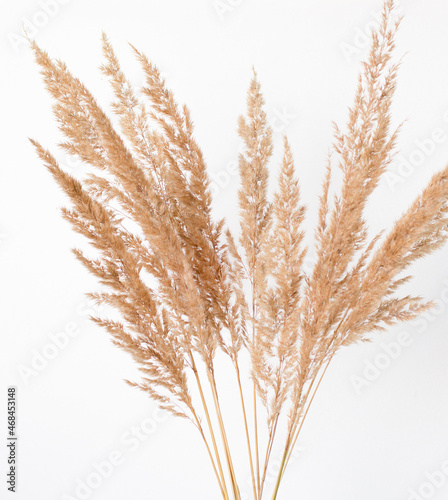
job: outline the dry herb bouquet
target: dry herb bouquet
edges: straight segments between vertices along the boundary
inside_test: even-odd
[[[48,90],[55,101],[54,113],[66,139],[61,148],[90,166],[92,171],[80,181],[62,170],[51,153],[32,140],[38,154],[73,205],[62,213],[75,229],[88,238],[96,253],[93,257],[74,249],[75,256],[97,277],[105,290],[90,294],[91,299],[119,310],[121,321],[97,317],[92,318],[111,334],[114,343],[132,355],[142,374],[141,382],[129,384],[142,390],[172,414],[190,420],[200,433],[223,499],[240,499],[239,475],[231,458],[238,452],[228,442],[215,369],[217,355],[224,352],[233,368],[235,393],[241,404],[241,427],[244,434],[254,500],[266,498],[266,474],[279,427],[286,436],[277,481],[270,495],[276,500],[282,478],[319,384],[335,353],[343,346],[369,339],[371,333],[392,324],[412,319],[432,305],[420,298],[395,294],[409,278],[404,272],[415,261],[441,247],[448,235],[448,167],[435,175],[417,199],[386,234],[369,237],[364,215],[366,204],[392,160],[398,131],[391,129],[391,105],[395,90],[398,65],[393,59],[394,39],[399,22],[393,21],[394,0],[386,0],[380,28],[373,33],[370,53],[363,65],[356,94],[345,132],[336,127],[332,156],[326,170],[315,238],[314,267],[309,274],[302,269],[306,252],[302,227],[305,213],[290,147],[285,137],[277,190],[271,201],[268,197],[269,164],[273,149],[272,136],[263,107],[263,98],[255,75],[249,87],[246,115],[239,120],[239,133],[246,146],[239,159],[241,186],[239,192],[240,234],[237,240],[225,226],[225,220],[213,220],[209,178],[203,155],[194,137],[192,120],[188,108],[177,104],[156,67],[133,47],[147,80],[138,93],[127,79],[107,38],[102,37],[105,62],[101,69],[111,82],[115,98],[112,108],[119,121],[120,133],[83,84],[70,73],[64,63],[52,60],[35,42],[30,42]],[[341,187],[330,197],[334,162],[342,173]],[[249,372],[240,360],[250,358]]]

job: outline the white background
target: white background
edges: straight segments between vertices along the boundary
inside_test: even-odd
[[[90,311],[83,294],[93,288],[94,282],[69,251],[81,242],[61,218],[58,208],[66,201],[34,153],[26,137],[35,137],[55,152],[59,136],[43,86],[22,35],[22,23],[43,48],[66,61],[73,72],[85,82],[106,109],[111,97],[107,83],[97,68],[101,62],[100,31],[108,33],[129,75],[139,84],[143,80],[126,42],[132,42],[158,64],[179,101],[187,103],[195,120],[197,139],[203,148],[215,186],[217,215],[224,215],[235,225],[238,178],[232,173],[240,144],[236,131],[237,116],[245,110],[245,97],[253,65],[260,76],[277,147],[284,132],[290,137],[302,183],[303,197],[309,207],[308,229],[312,229],[327,151],[332,139],[332,120],[343,125],[353,96],[360,61],[366,54],[365,35],[381,6],[381,0],[274,0],[127,0],[71,0],[63,2],[0,1],[1,94],[0,242],[1,290],[0,497],[27,500],[90,498],[97,500],[217,499],[220,495],[199,438],[188,424],[160,414],[145,395],[124,385],[123,379],[135,377],[135,369],[129,358],[112,346],[105,333],[87,321]],[[375,342],[346,349],[335,359],[316,398],[299,443],[299,452],[289,467],[279,498],[311,500],[401,500],[421,498],[446,499],[448,478],[435,473],[448,459],[448,268],[446,247],[413,268],[416,278],[407,290],[436,301],[437,308],[420,320],[374,337]],[[400,140],[400,154],[369,206],[368,215],[372,229],[387,228],[406,208],[432,175],[448,162],[448,3],[444,0],[402,0],[405,17],[398,39],[397,56],[405,54],[394,109],[395,123],[406,120]],[[19,477],[16,496],[6,492],[6,386],[18,386]],[[109,459],[110,454],[122,456],[110,475],[83,497],[75,494],[78,484],[92,478],[96,463]],[[54,353],[54,335],[73,328],[78,332],[51,361],[44,358]],[[232,436],[234,447],[241,446],[237,473],[247,492],[244,448],[239,437]],[[71,171],[84,168],[58,152],[57,158]],[[396,359],[384,353],[407,335]],[[234,393],[223,397],[230,412],[238,408]],[[136,427],[144,439],[129,440]],[[436,146],[431,140],[434,133],[442,138]],[[234,389],[226,378],[223,391]],[[276,171],[278,151],[271,168]]]

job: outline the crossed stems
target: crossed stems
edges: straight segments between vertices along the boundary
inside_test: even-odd
[[[219,399],[215,375],[212,366],[207,371],[207,376],[213,398],[213,402],[219,429],[225,459],[228,471],[228,479],[224,474],[222,461],[216,437],[216,432],[212,420],[201,380],[193,354],[189,352],[191,364],[197,384],[206,419],[212,445],[210,445],[197,413],[193,412],[194,422],[200,433],[207,450],[223,499],[230,500],[229,488],[234,500],[242,500],[238,486]],[[266,480],[267,472],[277,429],[278,416],[270,428],[262,471],[259,460],[254,460],[249,429],[246,405],[241,381],[241,377],[238,359],[236,355],[232,358],[235,369],[246,437],[246,442],[249,460],[254,500],[261,500]],[[313,400],[331,361],[334,355],[333,351],[319,377],[315,377],[310,384],[303,400],[304,413],[299,415],[289,429],[282,458],[273,493],[272,500],[276,500],[281,482]],[[255,428],[254,442],[258,442],[257,428]],[[335,335],[334,334],[330,343],[334,343]],[[227,486],[230,481],[230,488]]]
[[[335,345],[340,328],[347,315],[347,310],[336,328],[326,347],[330,354],[327,359],[322,359],[302,401],[303,414],[295,407],[296,417],[289,429],[280,466],[271,500],[276,500],[278,495],[280,485],[313,400],[336,351]],[[269,433],[262,474],[260,476],[260,465],[258,453],[258,426],[255,424],[255,445],[256,460],[254,464],[245,400],[241,380],[239,362],[235,353],[232,360],[235,368],[242,411],[250,466],[254,500],[261,500],[266,479],[267,472],[278,424],[279,416],[276,417]],[[214,456],[197,415],[194,411],[194,420],[204,442],[224,500],[230,500],[228,489],[217,444],[214,430],[197,367],[192,353],[190,352],[191,365],[196,379],[210,434],[214,452]],[[240,500],[241,497],[237,482],[220,406],[213,364],[207,371],[222,440],[234,500]],[[254,417],[257,421],[256,406],[256,394],[254,386]]]

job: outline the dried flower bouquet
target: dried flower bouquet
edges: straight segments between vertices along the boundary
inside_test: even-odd
[[[221,221],[213,220],[209,176],[202,152],[195,140],[189,108],[177,104],[156,68],[139,50],[132,48],[145,73],[146,83],[138,92],[127,79],[107,38],[103,37],[104,64],[101,69],[111,82],[115,98],[112,108],[119,124],[118,130],[83,84],[70,73],[64,63],[52,60],[35,42],[30,42],[47,88],[54,100],[54,113],[65,139],[61,147],[91,167],[89,174],[79,181],[61,169],[53,155],[34,140],[36,151],[72,203],[62,211],[77,232],[86,236],[94,249],[93,256],[74,249],[75,256],[94,274],[105,288],[89,297],[120,312],[121,321],[97,317],[92,318],[111,334],[114,343],[132,355],[142,374],[141,381],[129,383],[142,390],[172,414],[191,420],[202,438],[223,499],[240,499],[239,476],[232,459],[239,451],[229,445],[215,369],[217,355],[224,353],[233,365],[234,389],[241,405],[241,424],[252,480],[253,499],[266,498],[266,473],[280,426],[286,436],[279,473],[271,498],[276,500],[282,478],[319,384],[332,358],[341,347],[369,339],[372,333],[395,323],[410,320],[431,306],[419,297],[396,295],[409,276],[404,273],[413,262],[441,247],[448,235],[448,168],[436,174],[409,209],[396,221],[389,233],[370,238],[364,215],[366,204],[392,160],[398,131],[391,129],[391,105],[395,90],[398,64],[393,60],[394,38],[399,23],[393,21],[394,0],[386,0],[380,28],[373,33],[370,53],[362,68],[356,95],[345,130],[335,129],[335,141],[324,179],[315,239],[314,268],[308,274],[302,269],[306,252],[302,227],[305,215],[290,145],[285,137],[277,189],[271,201],[268,197],[269,164],[273,150],[272,136],[263,107],[260,85],[255,75],[248,91],[247,112],[239,121],[239,133],[246,146],[239,159],[241,186],[239,191],[240,235],[237,240]],[[342,187],[330,196],[334,163],[342,171]],[[250,372],[240,363],[243,356],[250,357]]]

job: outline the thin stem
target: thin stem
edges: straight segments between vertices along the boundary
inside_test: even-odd
[[[330,357],[322,373],[314,390],[305,412],[299,426],[295,436],[291,444],[286,461],[285,466],[286,467],[288,463],[292,453],[294,447],[296,443],[305,420],[318,389],[334,355],[334,352]]]
[[[253,382],[253,397],[254,419],[255,450],[256,465],[257,481],[257,487],[259,494],[261,489],[260,474],[259,446],[258,431],[257,397],[255,379]],[[253,323],[252,338],[252,346],[254,346],[256,337],[255,314],[256,314],[255,287],[255,281],[253,278],[252,283],[252,319]],[[255,267],[255,257],[254,259],[254,269]]]
[[[202,386],[197,368],[195,362],[194,358],[192,353],[190,352],[190,357],[192,364],[192,368],[195,375],[200,395],[209,429],[212,441],[218,467],[224,491],[224,496],[225,500],[229,500],[229,497],[226,485],[225,477],[223,471],[215,436],[210,416],[205,398],[203,391]]]
[[[346,309],[344,314],[342,318],[339,322],[325,348],[327,353],[334,343],[336,339],[338,333],[340,329],[348,314],[348,309]],[[322,366],[323,362],[322,360],[318,366],[316,374],[311,383],[305,396],[304,401],[304,406],[305,406],[312,389],[315,383],[318,373]],[[300,415],[296,415],[296,420],[292,426],[289,435],[293,436],[300,422]],[[318,383],[318,387],[320,384],[320,382],[328,367],[336,351],[335,348],[330,357],[322,375]],[[315,392],[314,391],[312,398],[313,400]],[[318,389],[316,387],[315,391]],[[296,409],[297,412],[297,406]]]
[[[305,418],[307,414],[312,401],[322,378],[322,376],[319,381],[318,385],[314,391],[310,402],[307,407],[306,411],[301,420],[299,428],[297,435],[293,438],[295,432],[296,426],[293,426],[289,432],[288,437],[286,442],[281,464],[279,470],[275,487],[272,498],[274,500],[277,498],[279,487],[292,451],[296,442],[301,429]],[[307,401],[310,391],[313,386],[315,378],[310,385],[304,400]]]
[[[280,463],[280,468],[275,487],[272,498],[272,500],[276,500],[278,492],[281,480],[283,476],[283,472],[286,460],[287,454],[287,450],[289,446],[290,440],[290,436],[288,436],[285,448],[285,451],[283,455],[281,465]]]
[[[313,392],[311,399],[301,420],[299,417],[289,431],[280,469],[277,477],[277,481],[272,500],[276,499],[281,480],[283,476],[286,466],[289,461],[293,449],[295,445],[312,402],[331,361],[333,358],[336,350],[333,350]],[[327,353],[336,339],[338,333],[341,326],[345,320],[348,314],[348,308],[344,314],[344,315],[338,324],[327,346]],[[305,405],[316,380],[316,377],[314,377],[305,397],[304,401]],[[322,366],[322,362],[319,366],[319,370]],[[299,431],[296,432],[297,426]]]
[[[258,490],[259,492],[261,487],[260,478],[260,468],[259,451],[258,428],[257,404],[255,382],[254,384],[253,391],[254,418],[254,422],[255,444],[256,467],[257,475],[257,484]]]
[[[237,482],[232,460],[229,446],[225,429],[224,423],[220,406],[216,384],[213,371],[212,365],[207,371],[210,384],[212,391],[214,403],[220,429],[228,466],[231,481],[235,500],[240,500],[240,494]]]
[[[252,483],[254,496],[254,500],[257,500],[258,496],[256,483],[255,481],[255,477],[251,445],[247,419],[247,414],[244,399],[239,368],[237,356],[234,356],[234,363],[236,370],[237,377],[240,397],[243,415],[245,431],[248,451],[251,473]]]
[[[205,445],[217,479],[223,498],[226,499],[229,497],[227,495],[218,472],[210,447],[205,435],[201,424],[198,416],[193,407],[192,410],[196,425],[200,433]]]
[[[270,459],[271,454],[274,442],[279,419],[280,417],[280,412],[278,412],[274,420],[274,424],[270,426],[268,442],[264,464],[263,473],[261,483],[261,489],[259,493],[259,500],[261,500],[263,490]],[[277,379],[276,398],[277,400],[281,387],[281,376],[283,368],[284,362],[284,357],[282,357],[280,363],[277,373]]]
[[[269,434],[268,443],[265,456],[263,472],[261,482],[261,488],[259,492],[259,500],[261,500],[266,477],[271,454],[276,433],[279,416],[277,415],[275,419],[274,423],[270,430]]]
[[[285,448],[285,453],[289,452],[288,451],[288,447],[291,443],[292,437],[293,437],[300,422],[300,414],[299,412],[297,419],[291,427],[290,427],[288,435],[288,444]],[[306,405],[316,380],[316,377],[314,377],[309,386],[303,401],[304,401],[304,406]]]
[[[328,361],[322,373],[314,390],[311,398],[308,404],[305,412],[301,420],[297,431],[294,437],[288,438],[287,447],[286,445],[285,450],[277,479],[276,486],[273,495],[272,500],[276,500],[280,484],[294,448],[307,415],[309,411],[311,405],[323,378],[332,359],[333,354]]]

